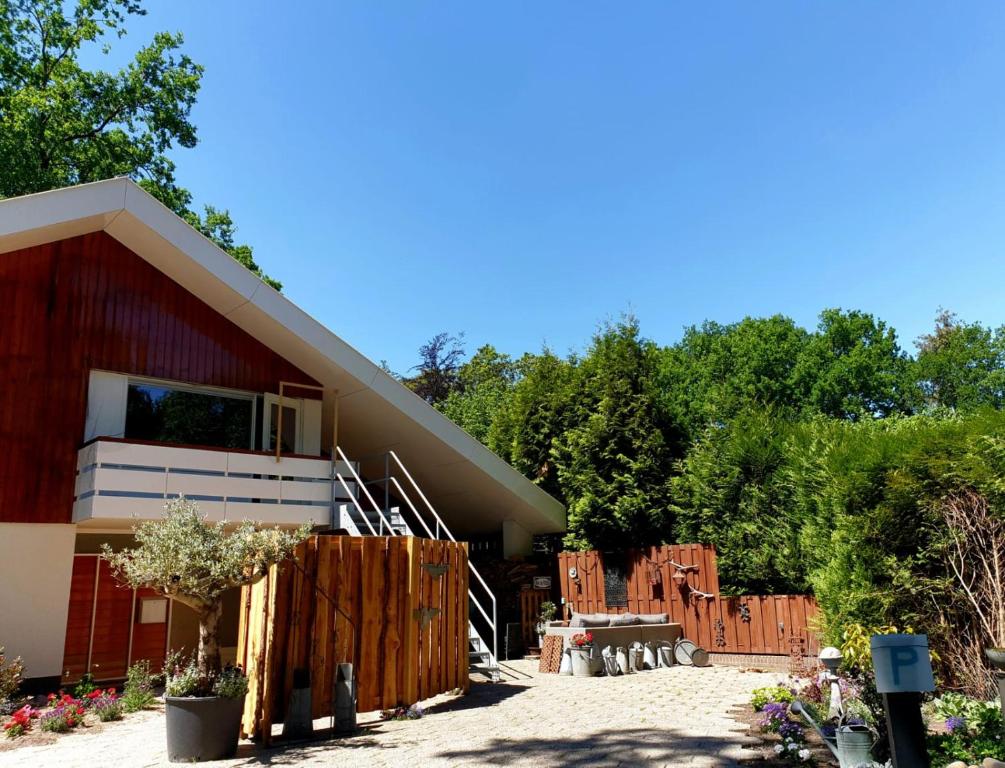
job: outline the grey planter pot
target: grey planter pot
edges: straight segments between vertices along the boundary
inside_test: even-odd
[[[573,676],[587,677],[592,676],[593,672],[591,662],[592,646],[584,646],[579,648],[571,648],[571,652],[572,672]]]
[[[220,697],[165,697],[166,725],[168,760],[172,762],[199,762],[216,760],[232,757],[236,752],[244,703],[244,699],[231,699]]]

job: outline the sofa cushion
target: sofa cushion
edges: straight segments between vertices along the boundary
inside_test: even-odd
[[[574,614],[569,624],[570,627],[581,628],[606,627],[610,625],[610,616],[606,614],[578,614]]]
[[[631,613],[611,615],[609,626],[611,627],[640,625],[639,617]]]
[[[668,614],[664,613],[660,614],[641,614],[637,616],[638,623],[646,625],[667,624],[669,620]]]

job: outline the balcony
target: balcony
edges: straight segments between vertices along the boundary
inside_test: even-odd
[[[244,520],[277,525],[329,524],[333,504],[345,500],[345,492],[339,484],[333,484],[333,462],[324,459],[300,456],[283,456],[278,463],[274,454],[246,451],[147,443],[110,438],[97,438],[78,451],[73,521],[85,527],[126,527],[139,520],[163,518],[165,501],[182,495],[197,502],[209,521],[239,522]]]

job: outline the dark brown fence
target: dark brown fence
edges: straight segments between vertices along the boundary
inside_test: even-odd
[[[817,613],[816,601],[810,596],[791,595],[720,597],[715,548],[707,545],[683,544],[628,551],[623,555],[608,555],[609,571],[618,566],[624,570],[625,605],[608,606],[605,596],[605,556],[597,551],[559,553],[558,558],[560,584],[567,618],[572,610],[583,613],[668,613],[671,621],[681,623],[685,636],[711,652],[789,655],[796,648],[800,653],[813,654],[819,652],[819,640],[813,629],[813,620]],[[575,579],[570,575],[574,567]]]
[[[441,692],[468,687],[468,558],[466,544],[405,537],[313,536],[297,548],[293,559],[272,567],[268,575],[253,586],[243,588],[238,660],[249,674],[249,689],[242,726],[244,733],[268,743],[273,723],[282,721],[293,685],[294,669],[310,670],[312,710],[315,719],[332,713],[333,680],[339,662],[354,662],[359,712],[411,704]]]

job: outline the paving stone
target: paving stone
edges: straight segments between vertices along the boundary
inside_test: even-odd
[[[261,750],[249,742],[242,743],[235,759],[212,764],[221,767],[256,765],[350,767],[365,765],[375,768],[437,768],[451,766],[599,766],[603,768],[641,767],[736,768],[743,746],[751,741],[727,713],[735,706],[747,702],[753,689],[781,681],[779,673],[742,673],[731,667],[661,669],[618,678],[577,678],[537,673],[535,661],[506,662],[519,679],[499,684],[474,684],[468,697],[439,696],[425,703],[426,717],[415,721],[381,723],[374,713],[360,717],[363,734],[346,739]],[[92,768],[96,765],[161,768],[172,765],[166,762],[163,713],[147,711],[97,733],[73,733],[59,738],[54,744],[0,750],[0,766]]]

